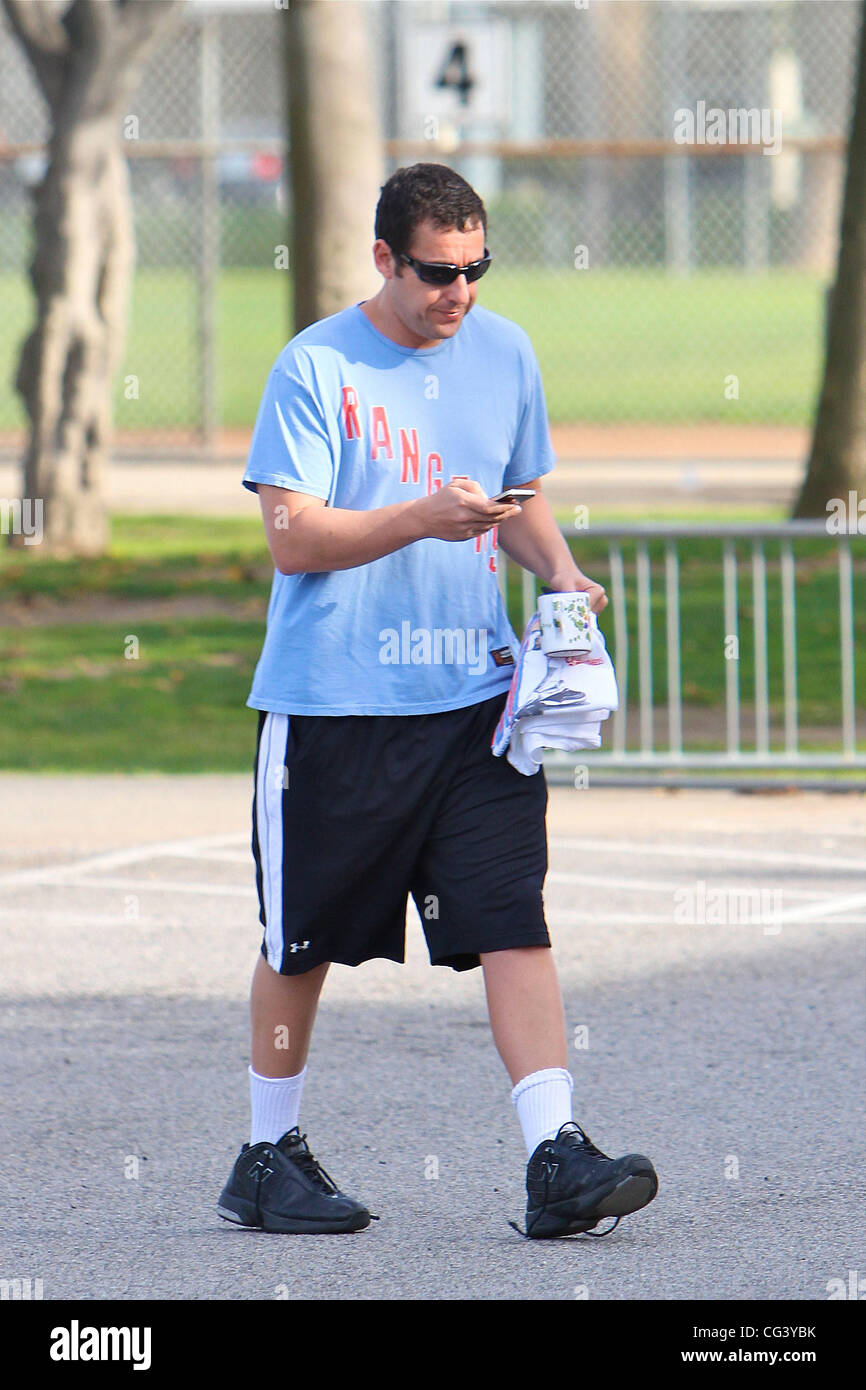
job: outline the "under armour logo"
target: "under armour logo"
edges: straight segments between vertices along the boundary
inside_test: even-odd
[[[290,943],[289,949],[293,954],[300,950],[307,949],[310,944],[309,940],[306,940],[300,943],[296,942]]]
[[[253,1178],[256,1174],[256,1170],[260,1170],[260,1182],[265,1181],[267,1177],[271,1176],[274,1171],[271,1167],[267,1166],[260,1160],[257,1160],[248,1170],[248,1176]]]

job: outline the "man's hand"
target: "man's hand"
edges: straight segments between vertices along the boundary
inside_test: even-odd
[[[593,581],[581,571],[575,562],[568,544],[561,532],[547,499],[542,493],[542,478],[536,478],[523,485],[534,489],[536,495],[525,503],[521,510],[521,516],[503,525],[498,537],[499,546],[509,557],[534,574],[554,592],[588,592],[593,613],[600,613],[608,602],[603,586]]]
[[[517,504],[497,504],[490,501],[477,481],[462,478],[459,482],[450,482],[436,492],[418,499],[414,502],[415,518],[421,530],[421,538],[434,538],[450,541],[460,541],[481,535],[507,519],[520,513],[521,507]]]
[[[590,604],[592,611],[598,614],[606,607],[609,601],[603,586],[592,580],[576,567],[570,571],[558,573],[551,578],[548,587],[555,592],[587,592],[590,598]]]

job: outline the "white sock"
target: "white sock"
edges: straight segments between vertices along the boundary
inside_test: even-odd
[[[296,1076],[285,1078],[271,1078],[260,1076],[249,1066],[251,1109],[251,1146],[261,1142],[276,1142],[298,1123],[301,1094],[307,1070],[307,1066]]]
[[[561,1126],[572,1119],[571,1095],[573,1087],[573,1079],[570,1073],[562,1068],[549,1068],[532,1073],[522,1079],[512,1090],[511,1097],[518,1114],[529,1157],[543,1140],[554,1138]]]

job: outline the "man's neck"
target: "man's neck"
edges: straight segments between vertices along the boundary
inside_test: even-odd
[[[440,340],[425,341],[409,331],[398,317],[386,308],[382,290],[370,300],[362,302],[359,307],[376,329],[386,337],[400,346],[415,349],[423,349],[437,346]]]

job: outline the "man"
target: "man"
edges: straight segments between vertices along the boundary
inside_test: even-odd
[[[265,643],[248,704],[259,711],[252,841],[264,938],[252,985],[251,1131],[219,1200],[219,1215],[239,1224],[289,1233],[362,1230],[372,1218],[363,1204],[344,1195],[315,1160],[297,1123],[317,1000],[331,961],[356,966],[376,956],[403,962],[407,893],[416,900],[432,964],[483,969],[492,1034],[506,1069],[528,1152],[526,1234],[535,1238],[589,1231],[605,1216],[619,1217],[652,1201],[658,1183],[650,1160],[638,1154],[612,1161],[573,1123],[564,1013],[543,910],[547,792],[543,770],[528,778],[491,752],[490,741],[508,692],[518,642],[505,613],[496,576],[496,544],[556,591],[586,590],[597,613],[608,603],[603,589],[577,568],[540,487],[554,463],[538,367],[527,334],[510,321],[475,306],[479,278],[487,269],[485,208],[471,186],[446,166],[422,164],[396,172],[383,187],[376,213],[374,259],[384,282],[377,296],[309,326],[283,349],[270,374],[256,422],[243,484],[258,492],[275,571]],[[523,506],[490,500],[518,485],[536,490]]]

